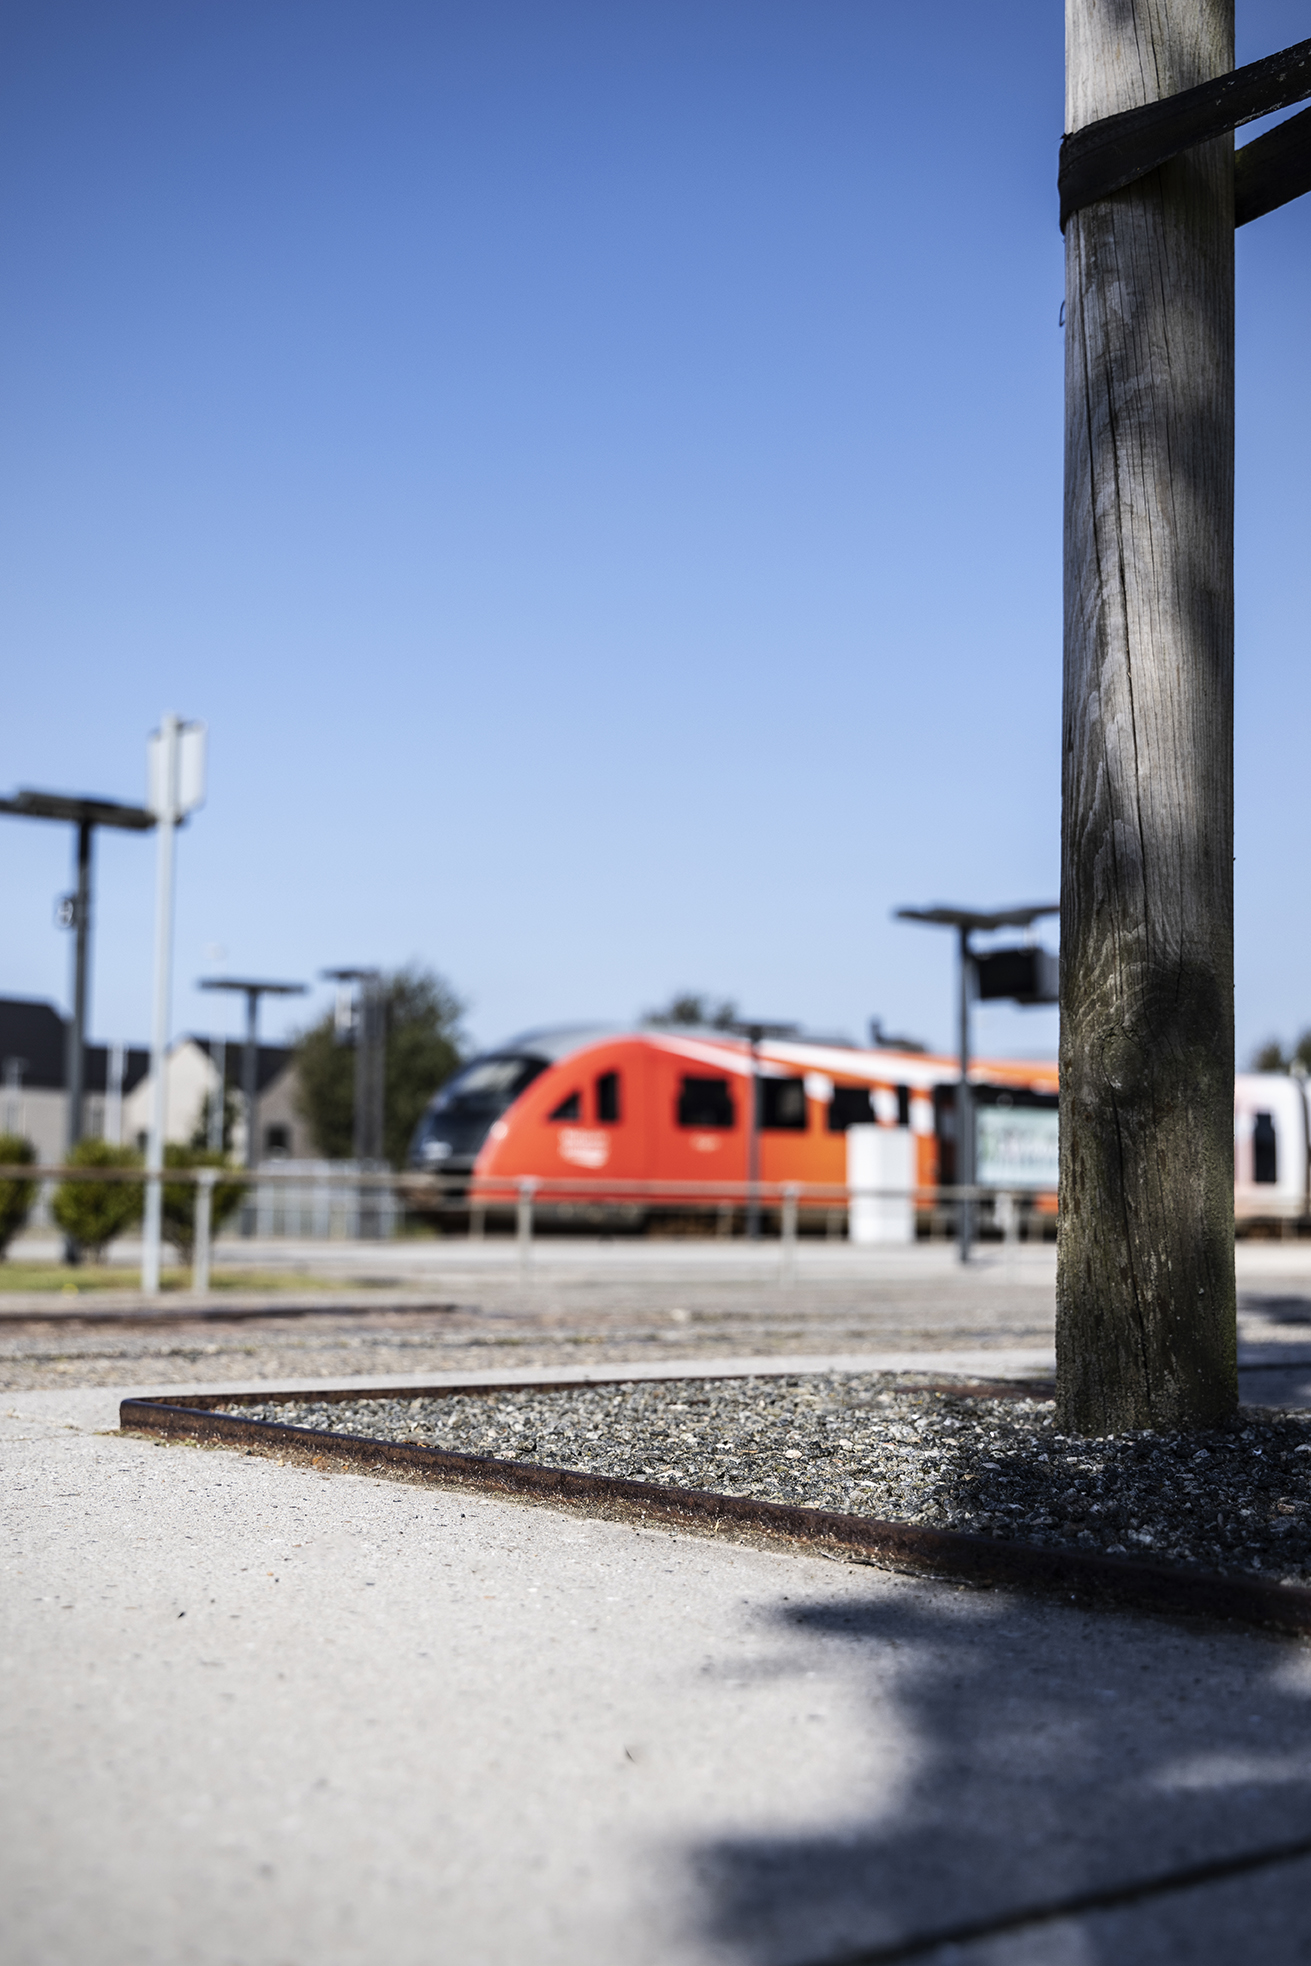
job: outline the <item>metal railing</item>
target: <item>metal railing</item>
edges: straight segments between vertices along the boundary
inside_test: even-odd
[[[242,1186],[267,1199],[256,1208],[260,1233],[278,1235],[279,1208],[271,1198],[282,1188],[281,1233],[318,1239],[346,1233],[350,1224],[367,1221],[393,1236],[409,1213],[442,1224],[460,1222],[471,1241],[485,1237],[490,1215],[512,1232],[522,1273],[530,1271],[534,1243],[548,1218],[558,1227],[575,1227],[581,1214],[591,1227],[690,1216],[710,1218],[719,1237],[731,1236],[736,1222],[777,1225],[780,1278],[793,1276],[803,1217],[821,1215],[831,1239],[837,1223],[850,1230],[862,1204],[873,1204],[874,1214],[851,1240],[863,1248],[912,1242],[926,1230],[954,1235],[961,1207],[970,1207],[976,1223],[1011,1245],[1036,1224],[1053,1225],[1055,1195],[972,1186],[922,1185],[900,1188],[816,1182],[627,1180],[592,1176],[459,1178],[387,1171],[367,1172],[336,1162],[313,1167],[165,1168],[164,1186],[195,1185],[192,1290],[205,1293],[211,1286],[213,1251],[212,1214],[215,1187]],[[28,1165],[0,1166],[0,1177],[50,1188],[64,1182],[145,1184],[146,1168],[55,1167]],[[307,1231],[305,1190],[312,1190]]]

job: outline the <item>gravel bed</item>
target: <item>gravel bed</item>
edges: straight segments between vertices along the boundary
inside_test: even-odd
[[[1059,1434],[1050,1399],[985,1397],[915,1385],[886,1374],[834,1374],[770,1378],[682,1380],[547,1392],[523,1390],[432,1398],[232,1405],[223,1409],[236,1415],[499,1458],[1056,1545],[1140,1555],[1301,1584],[1311,1578],[1311,1412],[1248,1411],[1226,1429],[1184,1434],[1146,1432],[1096,1439]]]

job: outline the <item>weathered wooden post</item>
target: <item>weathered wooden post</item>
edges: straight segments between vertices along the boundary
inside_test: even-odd
[[[1232,137],[1221,137],[1072,216],[1066,230],[1065,678],[1062,857],[1062,1195],[1057,1338],[1061,1424],[1085,1432],[1219,1422],[1236,1404],[1236,1324],[1233,1252],[1232,760],[1233,214]],[[1070,0],[1067,9],[1067,129],[1222,75],[1233,66],[1233,0]]]
[[[1232,1116],[1233,1073],[1232,782],[1234,323],[1235,124],[1311,93],[1308,44],[1233,74],[1233,0],[1067,0],[1067,110],[1061,186],[1066,245],[1065,677],[1062,858],[1061,1222],[1057,1300],[1058,1400],[1062,1425],[1081,1432],[1218,1423],[1236,1406]],[[1306,131],[1267,165],[1268,137],[1251,146],[1243,219],[1306,189]]]

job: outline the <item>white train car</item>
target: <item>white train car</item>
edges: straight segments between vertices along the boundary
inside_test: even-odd
[[[1311,1156],[1308,1126],[1307,1081],[1284,1073],[1239,1073],[1235,1081],[1235,1217],[1238,1225],[1263,1221],[1293,1222],[1308,1216]]]

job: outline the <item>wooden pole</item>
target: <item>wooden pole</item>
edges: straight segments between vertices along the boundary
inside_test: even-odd
[[[1073,214],[1066,228],[1065,674],[1062,854],[1061,1224],[1057,1298],[1058,1409],[1063,1427],[1085,1433],[1219,1423],[1236,1405],[1236,1326],[1233,1245],[1232,783],[1233,139],[1226,136],[1184,153],[1146,178]],[[1067,130],[1210,79],[1233,67],[1233,0],[1067,0]]]

